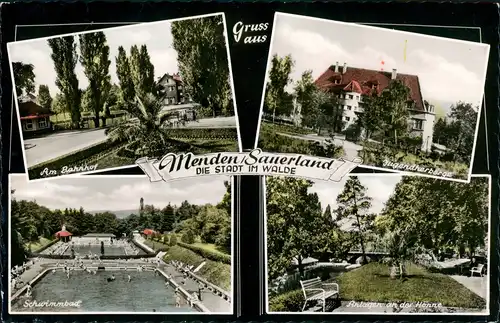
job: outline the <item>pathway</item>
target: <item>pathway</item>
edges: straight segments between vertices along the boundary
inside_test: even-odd
[[[206,289],[202,291],[202,295],[201,302],[212,312],[231,312],[232,304],[228,302],[221,297],[212,293],[212,292]],[[186,284],[184,285],[180,283],[183,281],[183,274],[179,272],[171,265],[167,264],[163,266],[162,270],[173,277],[171,278],[191,294],[194,293],[198,293],[198,289],[199,285],[196,281],[190,278],[186,278]]]
[[[278,132],[278,134],[284,136],[297,139],[312,141],[318,142],[324,144],[328,140],[332,140],[335,145],[343,147],[344,151],[344,158],[351,161],[355,159],[359,155],[359,151],[363,148],[362,146],[349,141],[336,138],[333,139],[329,137],[322,136],[311,134],[304,135],[300,134],[295,134],[295,135],[283,133]]]
[[[488,295],[487,285],[488,276],[479,277],[479,276],[472,277],[468,276],[454,275],[449,276],[454,279],[461,284],[476,294],[484,299],[486,299]]]

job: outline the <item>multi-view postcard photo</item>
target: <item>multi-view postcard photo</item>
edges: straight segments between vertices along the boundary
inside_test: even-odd
[[[441,180],[417,175],[385,174],[362,174],[345,176],[340,182],[313,181],[288,177],[267,177],[264,185],[266,200],[265,218],[266,270],[266,307],[269,314],[418,314],[489,315],[490,226],[491,179],[489,175],[472,175],[470,183]]]
[[[30,180],[79,173],[85,173],[133,166],[136,160],[142,157],[158,158],[168,153],[191,152],[195,154],[241,150],[224,16],[223,13],[104,29],[8,43],[8,53],[15,91],[17,113],[26,169]]]
[[[303,154],[350,160],[361,158],[363,167],[424,174],[428,176],[465,182],[469,181],[481,109],[489,51],[489,45],[363,25],[281,13],[276,13],[270,47],[264,92],[262,98],[261,117],[256,146],[266,151]]]
[[[146,176],[70,176],[44,181],[27,181],[25,174],[10,175],[9,314],[124,314],[231,314],[233,310],[233,263],[231,254],[233,225],[232,178],[224,176],[215,176],[166,182],[151,183]]]

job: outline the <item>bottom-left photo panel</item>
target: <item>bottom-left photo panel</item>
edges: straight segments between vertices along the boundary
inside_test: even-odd
[[[233,314],[233,282],[233,225],[234,221],[233,178],[222,176],[197,177],[169,182],[151,182],[147,176],[73,176],[41,181],[28,181],[26,174],[11,174],[9,178],[9,297],[8,310],[12,314]]]

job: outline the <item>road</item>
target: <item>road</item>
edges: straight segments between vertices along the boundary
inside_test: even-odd
[[[24,141],[27,164],[28,169],[33,166],[62,156],[81,149],[88,147],[106,140],[105,129],[92,129],[90,130],[85,130],[64,132],[60,132],[38,138],[30,139]],[[232,128],[236,127],[236,117],[222,117],[220,118],[214,118],[200,119],[194,122],[189,122],[184,126],[179,126],[179,128]]]

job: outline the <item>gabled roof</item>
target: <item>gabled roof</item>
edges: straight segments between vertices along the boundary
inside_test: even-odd
[[[345,90],[343,91],[355,92],[366,95],[370,95],[373,90],[373,85],[377,85],[376,88],[379,94],[390,84],[392,73],[388,72],[351,67],[348,67],[343,75],[341,72],[343,67],[339,67],[339,72],[335,72],[335,66],[330,66],[323,74],[319,76],[315,83],[320,88],[336,91]],[[397,73],[396,78],[409,88],[410,92],[410,99],[415,102],[415,110],[425,111],[424,104],[421,92],[418,76],[414,75],[404,74]]]
[[[32,101],[26,101],[24,102],[19,102],[19,110],[20,118],[24,118],[38,116],[46,116],[51,115],[53,114],[51,110],[46,108],[44,108]]]

